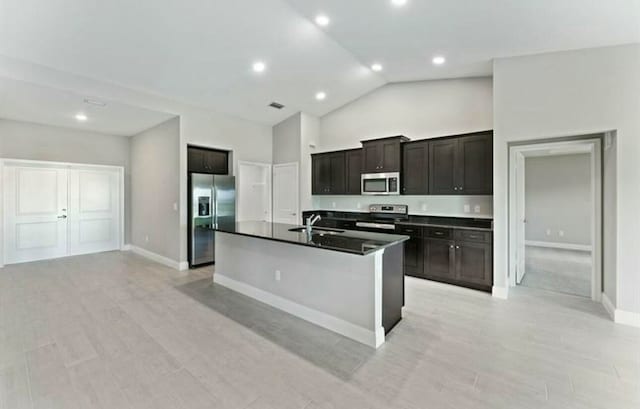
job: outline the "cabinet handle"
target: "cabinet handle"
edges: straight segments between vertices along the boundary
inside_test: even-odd
[[[434,232],[434,234],[440,236],[444,235],[444,232],[439,231],[435,231],[437,232]]]
[[[454,190],[457,191],[458,189],[458,187],[454,187]]]
[[[460,246],[456,245],[455,247],[456,249],[460,249]]]
[[[454,247],[454,245],[450,245],[450,249],[453,249]]]
[[[462,185],[461,187],[460,185],[459,190],[462,191],[463,189]]]

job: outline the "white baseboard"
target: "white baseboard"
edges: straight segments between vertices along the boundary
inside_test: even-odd
[[[602,293],[601,302],[605,309],[613,320],[615,321],[615,307],[611,301],[605,293],[604,292]]]
[[[384,341],[384,328],[379,328],[374,332],[341,319],[313,309],[268,292],[230,278],[219,273],[213,275],[213,282],[242,294],[260,301],[271,306],[330,330],[367,345],[376,348],[380,346]]]
[[[619,324],[637,327],[640,327],[640,313],[633,312],[621,310],[616,308],[606,294],[603,291],[602,296],[602,304],[609,314],[614,322]]]
[[[499,299],[508,299],[508,287],[504,287],[494,286],[492,288],[492,296]]]
[[[184,270],[188,267],[188,263],[182,261],[182,263],[166,257],[150,251],[134,245],[128,245],[130,251],[137,254],[154,261],[164,265],[175,269],[180,271]]]
[[[534,241],[526,240],[525,243],[526,246],[540,247],[570,250],[590,252],[592,251],[592,245],[586,245],[566,243],[550,242],[538,241]]]

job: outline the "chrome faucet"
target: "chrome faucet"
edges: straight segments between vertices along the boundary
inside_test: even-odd
[[[320,220],[321,220],[321,216],[312,214],[312,215],[307,218],[306,221],[306,232],[310,237],[312,230],[312,226]]]

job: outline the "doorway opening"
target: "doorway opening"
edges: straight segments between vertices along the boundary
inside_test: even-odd
[[[602,285],[602,167],[601,139],[596,137],[580,139],[555,141],[510,146],[510,258],[510,286],[518,285],[590,298],[595,301],[601,301]]]
[[[272,217],[272,164],[241,161],[239,161],[237,175],[237,221],[271,221]]]

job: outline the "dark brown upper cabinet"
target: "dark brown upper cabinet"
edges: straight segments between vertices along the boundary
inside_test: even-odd
[[[228,156],[229,153],[226,151],[207,149],[206,148],[188,147],[188,161],[187,166],[189,172],[199,173],[220,174],[225,175],[229,173]]]
[[[429,194],[436,195],[491,195],[493,191],[493,180],[492,176],[493,158],[492,131],[470,134],[463,136],[433,139],[429,143]]]
[[[409,140],[406,136],[395,136],[386,138],[364,141],[362,141],[363,147],[363,173],[377,173],[400,172],[401,166],[401,144]]]
[[[321,194],[345,194],[346,190],[346,174],[345,151],[335,152],[312,154],[312,194],[318,195]]]
[[[349,150],[345,152],[346,174],[346,186],[345,193],[349,195],[361,195],[361,177],[362,169],[363,149],[355,149],[353,150]]]
[[[416,141],[402,144],[402,175],[401,173],[402,188],[401,193],[407,195],[427,195],[429,192],[429,141]]]
[[[459,161],[457,168],[458,173],[457,178],[459,182],[459,193],[467,195],[489,195],[493,194],[493,141],[492,133],[482,133],[482,134],[460,137],[458,149]]]

